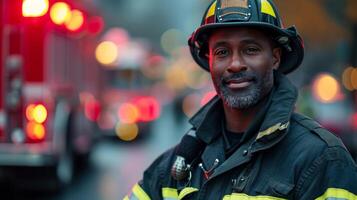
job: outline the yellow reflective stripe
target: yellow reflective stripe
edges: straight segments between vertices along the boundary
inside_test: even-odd
[[[162,188],[162,194],[163,198],[171,198],[176,199],[178,198],[178,194],[177,189],[173,188]]]
[[[276,18],[276,15],[274,10],[272,6],[268,1],[269,0],[261,0],[261,12],[272,16]]]
[[[233,193],[230,195],[225,195],[223,199],[224,200],[286,200],[284,199],[271,196],[250,196],[246,194],[240,193]]]
[[[140,200],[151,200],[150,198],[142,188],[137,184],[136,183],[132,190],[134,195]]]
[[[344,189],[334,188],[328,188],[324,194],[316,199],[317,200],[324,200],[332,198],[341,199],[353,200],[357,200],[357,196],[354,194]]]
[[[123,200],[130,200],[128,196],[125,196]]]
[[[263,131],[259,132],[256,138],[256,140],[257,140],[263,137],[271,134],[277,131],[278,130],[283,130],[287,128],[288,128],[289,124],[289,122],[288,122],[284,124],[279,123]]]
[[[180,200],[182,199],[189,194],[193,193],[198,191],[198,190],[197,188],[187,187],[188,188],[184,188],[179,194],[178,199]]]
[[[206,16],[206,19],[214,15],[215,14],[216,6],[217,1],[215,1],[210,7]]]

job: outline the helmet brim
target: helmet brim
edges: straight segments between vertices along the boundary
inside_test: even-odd
[[[217,29],[235,27],[250,27],[255,28],[266,31],[274,37],[278,38],[284,36],[289,38],[288,46],[281,45],[282,49],[281,63],[278,70],[285,74],[287,74],[293,71],[300,66],[303,60],[304,54],[304,48],[303,43],[301,38],[296,31],[295,27],[291,27],[287,29],[281,29],[271,24],[262,22],[251,22],[229,22],[217,24],[210,24],[204,25],[197,29],[196,31],[192,36],[189,41],[191,53],[194,59],[204,70],[209,71],[209,66],[208,61],[206,55],[202,55],[202,46],[200,47],[190,41],[197,41],[199,45],[201,45],[208,42],[208,39],[211,32]]]

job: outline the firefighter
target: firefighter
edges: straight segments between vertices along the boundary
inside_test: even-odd
[[[285,75],[298,68],[304,57],[303,41],[294,27],[284,28],[276,7],[271,0],[215,0],[209,6],[205,13],[200,27],[193,33],[188,42],[194,60],[204,69],[209,72],[218,95],[207,104],[190,119],[192,127],[177,146],[162,154],[144,173],[143,179],[135,185],[131,193],[123,199],[157,200],[162,199],[196,199],[205,200],[262,199],[266,200],[293,199],[305,200],[318,199],[342,199],[357,200],[357,167],[341,140],[313,120],[301,114],[293,112],[298,93],[296,88]]]

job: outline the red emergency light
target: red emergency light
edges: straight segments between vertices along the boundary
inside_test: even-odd
[[[120,120],[120,122],[127,124],[135,123],[138,121],[140,114],[140,112],[138,108],[135,104],[129,103],[123,103],[119,108],[118,112],[118,116]]]
[[[42,124],[46,121],[48,113],[48,112],[46,108],[43,104],[31,104],[26,107],[26,118],[28,122],[27,121],[26,128],[26,134],[28,138],[32,141],[42,141],[45,137],[46,133],[44,124]]]
[[[25,17],[39,17],[43,16],[48,12],[49,6],[49,1],[47,0],[23,0],[22,5],[22,15]]]
[[[160,116],[160,105],[156,98],[152,97],[140,97],[134,101],[136,106],[138,107],[140,114],[138,120],[140,121],[147,122],[152,121],[156,119]]]
[[[94,100],[89,100],[85,102],[84,106],[85,116],[91,121],[97,121],[100,115],[101,111],[101,106],[99,102],[97,100],[93,99]]]
[[[93,35],[97,35],[98,34],[103,30],[104,26],[104,21],[102,17],[98,16],[93,16],[95,17],[91,17],[88,23],[88,27],[87,28],[89,33]]]

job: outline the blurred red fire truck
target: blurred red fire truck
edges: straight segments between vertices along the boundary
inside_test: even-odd
[[[94,125],[93,121],[99,116],[100,106],[96,98],[99,87],[101,70],[95,62],[93,54],[95,47],[96,35],[103,25],[100,17],[91,16],[84,8],[69,1],[29,0],[0,0],[0,7],[0,56],[0,164],[0,181],[13,182],[20,182],[28,186],[36,186],[40,185],[57,189],[69,183],[73,176],[74,165],[77,158],[87,158],[95,140]]]

